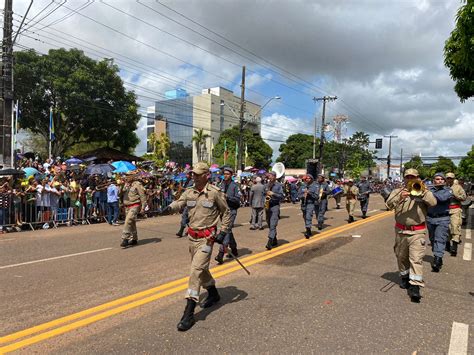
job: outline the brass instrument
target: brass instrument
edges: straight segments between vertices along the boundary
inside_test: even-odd
[[[268,186],[268,190],[266,194],[264,207],[267,211],[270,207],[270,203],[271,197],[268,193],[269,191],[270,193],[273,187],[273,184],[269,184]]]
[[[410,193],[413,196],[421,196],[426,190],[427,189],[425,184],[420,180],[411,180],[406,184],[406,188]]]

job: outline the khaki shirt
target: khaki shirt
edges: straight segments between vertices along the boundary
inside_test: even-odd
[[[146,199],[145,190],[141,182],[137,181],[133,181],[130,185],[126,184],[122,189],[123,197],[123,204],[126,206],[136,204],[138,203],[141,204],[141,209],[143,210],[145,209]]]
[[[226,201],[225,195],[219,188],[207,183],[202,191],[198,191],[194,186],[186,189],[178,200],[170,204],[170,208],[174,213],[186,207],[188,208],[189,226],[194,230],[201,230],[216,226],[221,218],[222,219],[221,230],[228,231],[230,223],[230,211]]]
[[[351,200],[355,200],[357,197],[359,193],[359,189],[354,184],[350,189],[348,185],[344,186],[344,196],[346,196],[346,201],[348,202]]]
[[[423,196],[416,197],[411,195],[401,202],[400,199],[402,189],[399,188],[392,191],[386,202],[388,208],[395,211],[395,220],[396,222],[408,227],[422,224],[426,222],[427,209],[430,207],[436,206],[437,200],[431,191],[426,190]],[[399,233],[408,234],[420,234],[420,230],[415,231],[407,230],[399,230]]]
[[[459,205],[461,201],[465,201],[467,197],[466,193],[460,184],[456,183],[455,183],[451,186],[452,194],[453,192],[453,197],[450,202],[450,205]],[[461,208],[450,208],[449,211],[451,215]]]

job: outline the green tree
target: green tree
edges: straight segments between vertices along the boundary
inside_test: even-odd
[[[435,173],[440,172],[447,174],[445,173],[451,172],[456,173],[456,166],[452,160],[448,158],[442,156],[438,156],[438,161],[431,166],[430,171],[430,176],[433,176]]]
[[[251,165],[257,168],[261,168],[268,169],[271,163],[273,151],[271,147],[265,142],[259,134],[255,134],[251,131],[247,129],[243,129],[243,150],[242,154],[245,154],[245,146],[247,145],[248,156],[247,161],[247,165]],[[222,132],[217,143],[214,148],[213,154],[214,160],[217,164],[223,165],[224,161],[224,141],[226,141],[227,149],[229,153],[226,164],[230,166],[235,166],[235,155],[236,141],[238,141],[239,133],[239,126],[235,126]]]
[[[203,151],[205,150],[206,144],[206,139],[211,136],[210,135],[206,133],[203,132],[205,131],[201,128],[199,129],[195,129],[194,131],[194,135],[192,138],[192,140],[195,144],[198,160],[198,161],[202,161],[203,159]]]
[[[404,169],[416,169],[422,179],[429,177],[430,173],[430,169],[424,165],[423,161],[422,161],[421,157],[417,156],[413,156],[408,162],[404,164]]]
[[[284,144],[281,144],[279,149],[280,155],[277,159],[277,162],[281,162],[288,168],[305,168],[306,160],[312,158],[313,146],[313,136],[311,135],[298,133],[289,136]]]
[[[55,130],[55,139],[52,145],[52,155],[61,155],[75,145],[82,143],[103,142],[122,151],[129,151],[137,145],[139,141],[135,133],[140,116],[137,111],[136,95],[132,92],[127,92],[119,75],[119,68],[109,60],[96,61],[84,55],[82,51],[75,49],[51,49],[47,55],[38,55],[34,50],[15,52],[14,78],[15,82],[15,99],[19,100],[22,113],[20,124],[22,128],[29,129],[32,133],[42,135],[48,142],[50,109],[53,108],[53,119]]]
[[[458,173],[459,177],[466,179],[464,180],[474,181],[474,145],[472,145],[470,151],[468,152],[466,157],[462,158],[459,164],[458,169]]]
[[[445,42],[444,53],[445,58],[444,62],[446,67],[450,70],[450,74],[455,83],[454,89],[462,103],[474,95],[474,46],[473,42],[474,34],[474,1],[468,0],[465,4],[459,8],[456,18],[456,25],[450,36]]]

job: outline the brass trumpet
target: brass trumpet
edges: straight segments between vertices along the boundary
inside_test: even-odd
[[[406,188],[410,193],[413,196],[421,196],[426,190],[427,189],[425,184],[420,180],[412,180],[407,183]]]

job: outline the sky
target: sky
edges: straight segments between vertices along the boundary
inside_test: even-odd
[[[223,86],[240,95],[241,67],[246,66],[246,98],[263,106],[271,97],[280,96],[281,100],[272,100],[262,112],[262,136],[272,147],[276,159],[280,143],[295,133],[314,134],[314,119],[320,128],[322,111],[321,102],[312,99],[337,95],[337,100],[326,103],[327,138],[333,139],[332,121],[337,114],[349,117],[343,133],[345,138],[357,131],[368,133],[372,141],[387,135],[398,136],[392,140],[392,157],[398,159],[402,148],[405,160],[414,155],[429,156],[464,156],[473,143],[474,121],[473,99],[461,104],[453,89],[454,83],[443,63],[444,43],[455,25],[455,14],[462,2],[455,0],[391,0],[382,2],[378,0],[290,0],[173,0],[104,1],[82,0],[35,1],[27,17],[25,31],[18,36],[16,49],[33,48],[44,54],[51,48],[79,48],[95,59],[112,58],[119,67],[126,88],[135,91],[143,114],[154,101],[163,99],[164,91],[182,87],[192,94],[200,93],[203,88]],[[19,24],[30,1],[14,0],[14,30]],[[146,131],[144,118],[136,131],[142,141],[136,151],[137,155],[145,153]],[[383,149],[376,155],[387,156],[389,139],[384,138]]]

